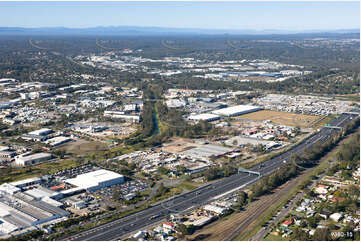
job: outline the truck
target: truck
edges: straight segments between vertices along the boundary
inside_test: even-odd
[[[158,215],[154,215],[150,217],[149,220],[152,220],[160,216]]]

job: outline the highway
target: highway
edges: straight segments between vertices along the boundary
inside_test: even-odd
[[[243,186],[247,186],[255,182],[264,175],[270,174],[275,171],[285,163],[290,162],[290,157],[294,154],[301,154],[305,149],[310,147],[319,142],[323,143],[339,131],[331,128],[323,127],[319,132],[280,155],[255,166],[250,169],[255,172],[259,172],[261,176],[244,172],[239,173],[204,186],[190,192],[176,196],[166,201],[153,206],[129,216],[122,218],[116,220],[66,238],[68,240],[89,240],[93,241],[106,240],[116,240],[128,233],[137,231],[153,223],[158,222],[167,217],[172,213],[182,212],[205,203],[210,200],[227,192]],[[353,114],[343,114],[330,122],[330,126],[343,127],[359,115]]]

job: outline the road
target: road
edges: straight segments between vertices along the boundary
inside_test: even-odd
[[[66,238],[68,240],[91,240],[95,241],[104,240],[116,240],[128,233],[134,232],[161,220],[169,216],[170,213],[182,212],[205,203],[206,202],[231,190],[247,185],[253,184],[260,178],[258,175],[242,172],[196,189],[187,193],[176,196],[163,203],[158,204],[136,213],[96,227],[92,229],[82,232]],[[262,177],[275,171],[285,163],[289,162],[292,155],[301,153],[307,148],[312,147],[315,143],[324,142],[337,133],[337,130],[324,127],[317,133],[303,142],[295,146],[290,150],[280,155],[255,166],[249,169],[260,173]],[[331,126],[343,127],[354,118],[358,116],[353,114],[343,114],[330,122]]]

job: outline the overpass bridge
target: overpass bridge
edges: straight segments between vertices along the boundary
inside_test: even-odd
[[[343,128],[342,127],[334,126],[327,126],[327,125],[323,127],[333,129],[342,130]]]
[[[238,170],[238,174],[242,172],[246,173],[253,174],[260,176],[261,176],[260,172],[258,172],[246,169],[242,167],[239,167]]]
[[[357,115],[361,115],[359,114],[361,113],[355,112],[349,111],[351,112],[343,112],[343,114]]]

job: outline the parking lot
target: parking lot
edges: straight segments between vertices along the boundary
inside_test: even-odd
[[[138,180],[129,180],[122,184],[117,185],[107,188],[102,189],[94,192],[92,194],[102,206],[103,207],[110,206],[114,206],[118,205],[118,204],[114,198],[114,195],[116,191],[121,196],[120,199],[125,199],[127,195],[131,194],[135,194],[138,192],[142,192],[148,189],[149,189],[149,185],[145,182]]]
[[[64,180],[69,178],[73,178],[77,176],[78,175],[96,170],[97,168],[90,165],[83,165],[81,166],[67,169],[56,172],[53,176],[54,176],[59,180]]]

